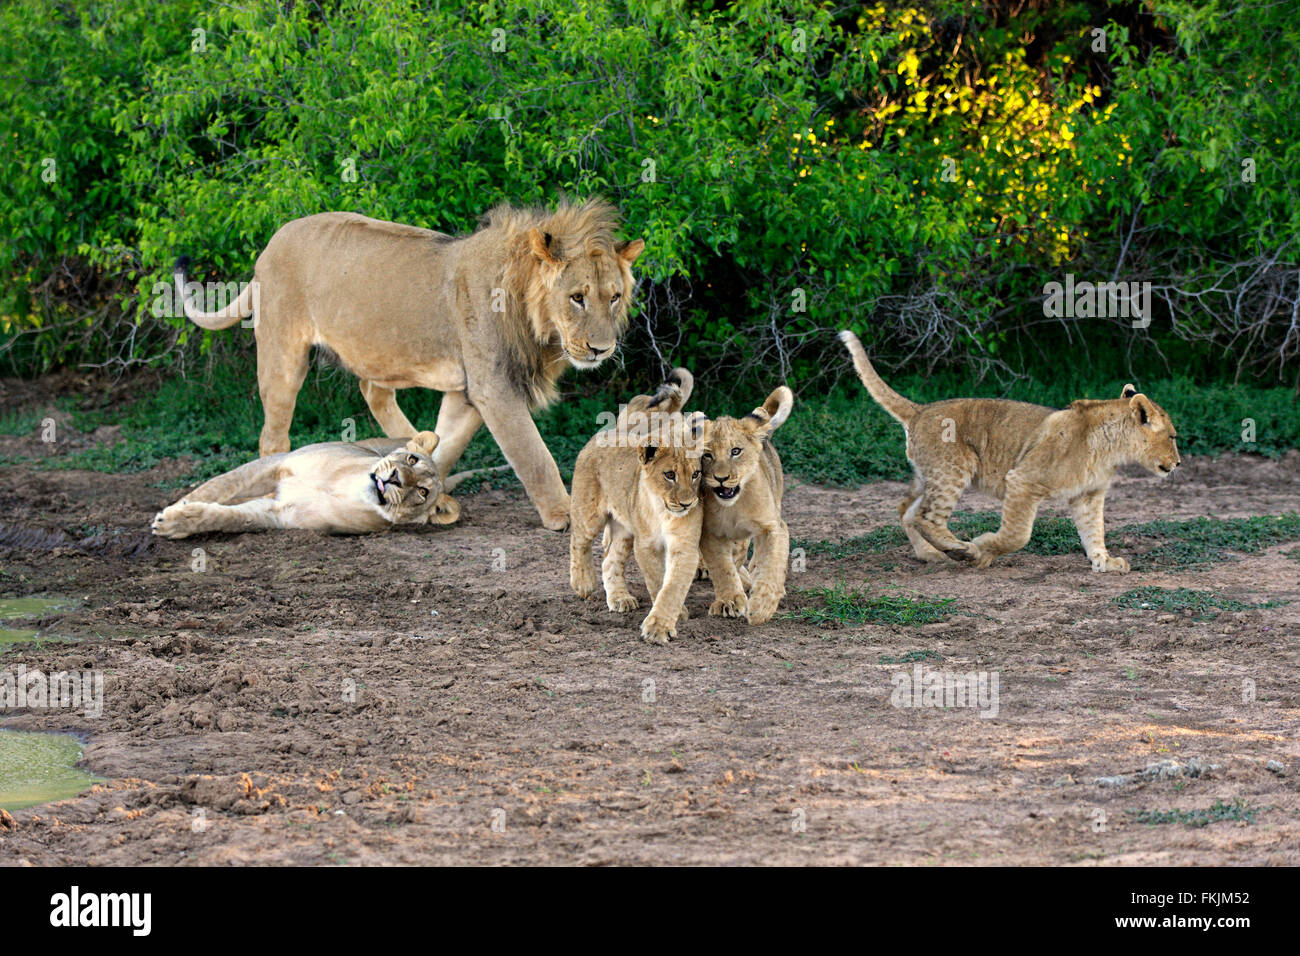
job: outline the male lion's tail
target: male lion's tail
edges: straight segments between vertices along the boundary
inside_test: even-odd
[[[178,259],[174,269],[174,276],[177,298],[182,305],[186,316],[200,327],[211,330],[227,329],[253,313],[256,280],[246,285],[235,300],[222,309],[212,312],[205,312],[200,309],[197,296],[195,302],[188,299],[185,294],[186,272],[189,262],[188,257],[183,256]]]
[[[870,362],[864,349],[856,335],[852,331],[842,330],[838,336],[850,353],[856,370],[860,379],[875,401],[893,417],[906,426],[920,406],[902,396],[889,387],[878,374]]]

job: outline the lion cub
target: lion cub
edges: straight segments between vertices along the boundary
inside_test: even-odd
[[[685,369],[676,369],[655,396],[637,396],[618,417],[618,427],[594,435],[578,456],[574,470],[571,500],[570,579],[573,590],[585,600],[595,593],[597,583],[591,559],[591,545],[604,528],[608,531],[608,544],[601,570],[609,610],[623,613],[638,608],[638,602],[628,589],[625,574],[627,559],[634,552],[654,604],[640,628],[644,640],[664,644],[676,636],[677,622],[688,618],[684,602],[697,569],[703,512],[699,502],[701,467],[698,446],[703,440],[702,416],[681,417],[680,410],[689,394],[692,380]],[[636,420],[648,412],[657,414],[648,428]]]
[[[152,525],[153,534],[170,539],[210,532],[245,532],[281,528],[292,528],[347,534],[381,531],[400,524],[451,523],[459,517],[459,504],[447,495],[431,455],[439,440],[434,432],[420,432],[410,440],[374,439],[358,443],[329,442],[305,446],[294,451],[266,456],[203,483],[178,502],[157,513]]]
[[[1127,573],[1130,565],[1122,558],[1109,556],[1104,540],[1103,501],[1118,465],[1136,463],[1161,476],[1169,475],[1180,462],[1173,422],[1162,408],[1128,384],[1116,400],[1078,400],[1062,410],[1007,400],[953,399],[920,406],[891,390],[876,373],[856,335],[846,330],[839,335],[851,354],[860,379],[875,400],[905,427],[907,456],[915,471],[910,489],[899,506],[902,523],[918,557],[926,561],[942,560],[944,555],[987,567],[996,557],[1019,550],[1029,541],[1038,507],[1051,496],[1067,499],[1079,535],[1094,571]],[[1004,500],[1000,529],[964,543],[953,535],[946,524],[961,494],[970,485]]]
[[[730,617],[746,616],[750,624],[763,624],[773,616],[784,594],[789,552],[789,532],[782,517],[783,473],[779,456],[770,442],[771,434],[785,422],[793,407],[793,393],[784,385],[773,391],[762,406],[740,419],[722,417],[710,422],[703,453],[705,510],[701,542],[702,557],[714,583],[715,599],[708,613]],[[743,562],[752,538],[755,552],[748,571],[750,591],[746,599]]]

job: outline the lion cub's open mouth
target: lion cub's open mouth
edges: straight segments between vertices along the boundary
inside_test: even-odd
[[[382,478],[375,472],[371,476],[376,489],[379,505],[386,505],[385,492],[389,486],[398,488],[402,487],[397,469],[394,469],[391,474],[387,479]]]
[[[739,484],[729,487],[720,485],[714,486],[712,490],[717,497],[722,500],[732,500],[738,495],[741,486]]]

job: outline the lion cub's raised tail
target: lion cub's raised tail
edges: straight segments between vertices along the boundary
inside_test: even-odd
[[[860,341],[852,331],[842,330],[838,336],[850,353],[856,370],[860,379],[875,401],[893,417],[906,427],[920,406],[897,393],[887,385],[874,369]]]
[[[679,412],[685,407],[693,391],[693,374],[685,368],[677,367],[672,370],[666,379],[657,389],[653,395],[638,395],[626,403],[625,412],[656,412],[664,414],[671,414]]]

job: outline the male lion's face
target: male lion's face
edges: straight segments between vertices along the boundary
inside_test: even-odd
[[[1166,476],[1176,468],[1181,460],[1176,444],[1176,431],[1171,419],[1164,409],[1136,390],[1133,385],[1125,385],[1121,398],[1129,400],[1129,409],[1136,425],[1137,455],[1139,463],[1157,475]]]
[[[401,448],[380,459],[369,476],[377,501],[394,524],[448,523],[460,515],[453,499],[442,494],[443,486],[431,454],[438,442],[438,436],[431,432],[421,432]]]
[[[595,243],[569,256],[549,235],[533,230],[531,241],[534,255],[540,260],[540,279],[545,287],[541,312],[550,319],[566,357],[577,368],[594,368],[613,354],[620,334],[627,324],[627,304],[634,285],[631,266],[644,247],[642,240],[614,244],[612,255]]]

